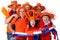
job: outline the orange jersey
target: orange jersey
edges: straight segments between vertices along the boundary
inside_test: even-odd
[[[7,25],[7,32],[10,33],[12,32],[10,30]]]
[[[28,23],[26,19],[27,18],[19,18],[15,23],[16,28],[15,31],[18,32],[24,32],[26,27],[27,27],[27,23]]]
[[[16,19],[17,18],[13,18],[11,22],[9,23],[14,24],[16,20]],[[8,24],[7,31],[8,32],[10,33],[11,32],[9,28],[8,29],[9,25]]]

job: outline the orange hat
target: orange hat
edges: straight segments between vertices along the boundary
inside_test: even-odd
[[[45,15],[50,17],[51,19],[54,18],[54,14],[46,12],[43,12],[41,15],[41,17],[45,16]]]
[[[17,7],[21,6],[21,4],[17,4],[17,1],[15,0],[13,1],[11,1],[11,5],[8,5],[9,8],[15,8],[13,7],[19,8]]]
[[[41,6],[41,4],[39,3],[35,4],[38,6]]]
[[[39,3],[37,3],[35,7],[33,9],[37,11],[37,8],[40,8],[42,12],[44,9],[45,11],[45,7],[43,6]]]
[[[39,14],[35,13],[35,10],[30,10],[28,11],[26,12],[28,13],[25,13],[26,18],[29,20],[37,20],[35,19],[39,16],[37,15]]]
[[[26,1],[25,6],[30,5],[30,4],[31,3],[27,2]]]
[[[32,9],[32,7],[29,2],[27,2],[21,6],[25,8],[26,6],[30,6],[30,9]]]

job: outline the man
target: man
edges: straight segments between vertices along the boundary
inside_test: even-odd
[[[42,18],[40,22],[40,26],[41,30],[44,30],[44,31],[42,31],[41,38],[41,40],[51,40],[51,32],[49,32],[45,33],[46,29],[47,30],[52,27],[55,27],[52,22],[51,19],[55,18],[54,17],[54,15],[50,13],[46,12],[44,12],[41,14],[41,18]],[[56,40],[56,33],[54,31],[54,40]]]
[[[24,33],[25,32],[25,28],[27,27],[27,23],[28,23],[26,18],[25,18],[25,15],[24,16],[25,12],[23,8],[17,10],[19,10],[18,13],[19,13],[19,16],[17,19],[14,23],[12,22],[9,24],[10,26],[9,27],[11,31],[13,31],[12,33],[16,32],[15,33]],[[17,36],[18,34],[15,36],[16,40],[25,40],[25,36]],[[11,25],[15,24],[15,31],[13,31],[13,29],[11,28]],[[14,20],[13,18],[12,20]],[[12,30],[11,29],[12,29]]]
[[[21,6],[22,5],[18,4],[16,0],[12,1],[11,0],[11,5],[7,5],[9,6],[7,7],[11,9],[9,12],[10,17],[6,18],[5,23],[8,24],[7,31],[7,34],[8,40],[11,40],[12,36],[11,30],[8,28],[9,26],[9,22],[11,22],[11,21],[14,17],[17,18],[18,18],[17,12],[17,8]]]

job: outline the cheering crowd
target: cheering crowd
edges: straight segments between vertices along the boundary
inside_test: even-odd
[[[51,20],[54,19],[54,16],[55,16],[54,14],[44,11],[47,9],[45,8],[46,7],[41,5],[40,3],[37,3],[36,6],[32,6],[32,5],[31,6],[29,2],[26,2],[25,4],[22,4],[23,5],[19,4],[17,2],[16,0],[15,1],[11,1],[11,5],[8,5],[9,10],[8,11],[3,6],[2,11],[6,17],[5,22],[7,24],[7,40],[51,40],[52,39],[51,32],[54,35],[54,40],[56,40],[56,35],[57,34],[56,31],[53,29],[53,30],[49,31],[49,28],[55,28],[55,25],[52,22]],[[34,35],[34,32],[37,32],[37,35]],[[42,31],[43,32],[38,34],[38,32]],[[27,35],[23,35],[25,32]],[[47,31],[45,32],[45,31]],[[49,31],[49,32],[48,31]],[[13,36],[14,35],[14,36]]]

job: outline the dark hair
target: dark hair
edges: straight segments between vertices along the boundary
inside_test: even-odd
[[[35,26],[34,27],[38,28],[38,24],[37,26],[38,23],[35,19]],[[29,23],[29,28],[31,28],[30,21]]]

